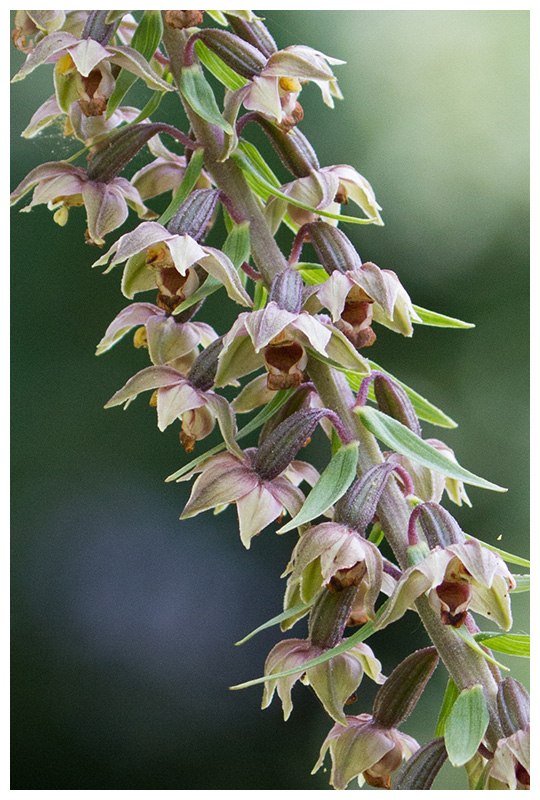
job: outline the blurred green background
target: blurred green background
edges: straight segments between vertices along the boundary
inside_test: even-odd
[[[140,399],[127,412],[103,410],[103,404],[147,359],[127,341],[97,360],[93,350],[110,321],[126,303],[119,290],[119,272],[103,276],[89,267],[98,254],[83,243],[84,214],[75,208],[65,229],[56,226],[47,208],[37,207],[29,216],[12,212],[13,572],[13,788],[21,789],[326,789],[329,773],[309,774],[330,723],[307,688],[296,688],[294,714],[285,726],[277,703],[259,712],[260,687],[232,694],[226,687],[258,675],[279,633],[273,628],[238,649],[232,643],[280,610],[284,581],[280,580],[295,536],[276,537],[268,528],[246,553],[238,538],[234,511],[177,522],[189,487],[163,483],[164,477],[186,461],[174,431],[158,432],[153,411]],[[459,429],[448,431],[424,425],[424,435],[444,438],[467,468],[509,488],[508,494],[494,494],[470,487],[473,508],[450,508],[468,533],[526,557],[528,549],[528,13],[524,11],[262,11],[279,47],[302,42],[348,62],[335,70],[346,100],[327,110],[315,86],[306,87],[300,98],[306,114],[301,128],[315,146],[322,166],[350,162],[374,185],[387,227],[346,227],[362,258],[396,271],[416,304],[477,323],[474,331],[447,331],[418,326],[411,340],[380,329],[370,356],[460,421]],[[12,89],[12,188],[38,163],[65,158],[75,150],[55,128],[29,141],[17,138],[38,105],[52,93],[51,67],[43,67]],[[427,643],[417,618],[410,612],[401,622],[371,640],[387,674],[409,651]],[[433,734],[446,676],[441,666],[404,730],[424,741]],[[202,317],[223,334],[231,323],[217,294],[204,307]],[[514,595],[515,631],[527,631],[528,595]],[[350,713],[369,711],[375,688],[366,677]],[[168,96],[156,117],[184,126],[177,99]],[[466,788],[463,771],[446,770],[434,788]],[[528,683],[526,661],[502,656],[516,678]],[[327,456],[323,438],[315,438],[310,450],[319,466]],[[283,182],[290,179],[263,141],[261,145]],[[148,96],[136,88],[128,99],[136,105]],[[13,52],[12,74],[21,66],[22,54]],[[219,228],[210,244],[224,241]],[[137,224],[131,215],[125,231]]]

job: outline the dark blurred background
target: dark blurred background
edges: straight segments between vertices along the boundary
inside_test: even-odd
[[[262,674],[264,658],[281,635],[275,627],[239,648],[232,643],[280,610],[284,581],[279,579],[295,540],[294,533],[278,538],[268,528],[246,552],[239,541],[234,510],[178,522],[189,487],[162,480],[186,461],[174,431],[158,432],[154,412],[141,398],[125,412],[102,405],[147,359],[126,340],[97,360],[93,350],[112,318],[127,304],[119,289],[120,271],[104,276],[89,267],[99,253],[84,244],[84,213],[75,208],[63,230],[42,205],[27,216],[12,212],[13,568],[13,789],[326,789],[329,773],[309,774],[330,723],[307,688],[294,689],[295,710],[285,726],[278,703],[260,712],[261,687],[231,693],[227,686]],[[373,184],[387,227],[346,227],[362,258],[396,271],[416,304],[477,323],[473,331],[452,331],[418,326],[411,341],[380,328],[370,356],[460,421],[460,428],[447,431],[424,424],[424,435],[444,438],[467,468],[509,488],[508,495],[469,489],[474,508],[450,508],[468,533],[526,557],[528,549],[528,13],[523,11],[321,11],[261,12],[280,47],[302,42],[348,62],[335,70],[346,100],[327,110],[315,85],[302,91],[303,129],[324,164],[351,163]],[[12,90],[12,188],[38,163],[65,158],[77,149],[53,127],[31,141],[17,138],[38,105],[52,93],[51,67],[42,67]],[[400,623],[370,640],[387,673],[410,651],[427,643],[417,618],[410,612]],[[433,734],[446,676],[441,666],[404,730],[424,741]],[[206,303],[202,316],[222,334],[231,323],[218,294]],[[175,97],[167,97],[156,116],[182,126],[185,120]],[[527,631],[528,595],[514,595],[515,631]],[[350,713],[369,711],[375,688],[366,677]],[[465,788],[464,771],[446,770],[434,788]],[[501,656],[516,678],[528,683],[527,663],[523,659]],[[319,466],[327,458],[323,439],[315,438],[310,450]],[[128,102],[142,105],[149,94],[134,88]],[[283,183],[290,178],[262,143]],[[13,52],[12,74],[21,66],[22,54]],[[224,232],[219,227],[210,243],[220,246]],[[305,636],[302,622],[290,635]],[[132,215],[123,231],[137,225]],[[161,211],[166,197],[153,204]]]

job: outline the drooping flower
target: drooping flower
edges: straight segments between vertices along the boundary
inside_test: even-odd
[[[67,223],[69,208],[85,205],[87,214],[87,242],[100,246],[104,245],[104,236],[122,225],[128,215],[128,206],[134,210],[140,218],[148,219],[157,215],[145,206],[137,190],[125,178],[115,177],[106,183],[90,179],[85,169],[62,161],[44,163],[31,171],[23,180],[11,195],[11,205],[15,204],[26,194],[33,189],[33,195],[30,204],[21,210],[26,212],[39,204],[46,203],[48,208],[54,211],[54,221],[62,226]]]
[[[298,226],[314,222],[319,219],[318,210],[336,214],[340,213],[341,204],[347,203],[351,200],[360,207],[368,219],[372,220],[374,224],[380,225],[384,224],[379,213],[381,208],[376,199],[375,194],[369,182],[352,167],[347,165],[337,165],[313,170],[309,175],[297,179],[281,187],[281,191],[292,199],[316,209],[312,211],[300,208],[280,197],[272,197],[268,202],[266,208],[266,217],[275,233],[286,212]],[[337,221],[330,218],[325,218],[326,223],[336,225]]]
[[[319,758],[312,772],[313,774],[322,766],[326,754],[329,749],[332,760],[331,784],[337,789],[344,789],[356,777],[361,788],[365,780],[370,786],[390,789],[390,775],[401,765],[403,758],[409,759],[419,748],[418,741],[394,728],[384,728],[378,725],[370,714],[361,714],[357,716],[346,716],[346,727],[340,724],[334,725],[322,745]]]
[[[492,760],[488,764],[484,776],[484,789],[493,790],[499,789],[520,790],[530,790],[530,725],[524,730],[518,730],[508,737],[499,740]]]
[[[495,553],[488,550],[475,540],[468,540],[463,543],[450,545],[446,548],[434,547],[423,561],[408,568],[397,583],[395,590],[382,616],[375,624],[377,630],[381,629],[402,616],[418,597],[426,593],[431,605],[440,615],[443,623],[457,627],[464,623],[468,608],[494,621],[502,630],[509,630],[512,624],[511,607],[509,592],[515,585],[515,580],[501,558]]]
[[[329,66],[346,63],[341,60],[329,57],[318,51],[306,46],[290,46],[271,55],[264,68],[243,87],[237,90],[242,99],[243,105],[249,110],[258,112],[279,124],[287,117],[293,114],[303,83],[311,81],[320,87],[324,103],[333,108],[334,98],[342,99],[342,95],[338,87],[336,78]]]
[[[265,663],[264,674],[269,675],[298,667],[298,672],[289,676],[266,681],[263,694],[262,709],[269,706],[276,690],[281,701],[285,721],[289,718],[293,706],[291,696],[292,687],[300,678],[305,685],[311,685],[328,714],[342,726],[346,724],[346,718],[343,713],[343,708],[359,686],[365,671],[371,679],[380,684],[384,682],[380,663],[369,646],[361,642],[347,651],[321,664],[302,670],[304,664],[326,652],[324,648],[314,644],[310,640],[288,639],[278,643],[270,652]]]
[[[73,135],[87,146],[91,146],[97,139],[109,133],[123,123],[132,123],[141,112],[137,108],[130,106],[120,106],[108,119],[103,116],[88,117],[82,114],[78,103],[72,103],[68,116],[59,107],[55,94],[53,95],[36,110],[28,125],[21,134],[24,138],[32,138],[54,122],[60,120],[64,121],[64,135]]]
[[[186,158],[171,151],[163,145],[159,136],[150,138],[148,145],[149,150],[156,157],[153,161],[143,167],[134,174],[130,181],[144,200],[154,197],[169,191],[175,192],[183,179],[187,166]],[[211,184],[210,179],[203,170],[196,183],[194,188],[210,188]]]
[[[95,262],[94,266],[104,265],[110,261],[109,269],[120,263],[127,261],[122,280],[122,290],[127,297],[132,298],[135,293],[152,289],[158,284],[161,294],[176,298],[185,293],[184,286],[190,281],[195,282],[195,289],[198,285],[198,279],[192,267],[197,265],[221,282],[231,298],[242,305],[251,306],[252,302],[241,283],[237,272],[229,258],[218,249],[211,247],[201,246],[188,234],[174,234],[156,221],[139,225],[135,230],[120,237],[107,253]],[[172,304],[166,303],[170,311],[177,306],[176,299]]]
[[[14,23],[15,26],[11,33],[14,46],[21,51],[25,53],[31,53],[36,43],[46,35],[51,32],[55,31],[62,27],[65,21],[66,12],[58,10],[49,10],[33,11],[19,10],[15,12]]]
[[[303,379],[303,371],[306,367],[309,348],[347,368],[366,374],[370,371],[367,363],[351,345],[344,335],[322,319],[305,311],[292,312],[280,307],[275,301],[271,300],[264,309],[240,314],[238,318],[224,338],[224,347],[220,357],[217,378],[217,386],[225,386],[232,380],[247,374],[264,365],[268,372],[267,383],[268,389],[275,390],[299,386]]]
[[[120,67],[144,80],[147,86],[153,90],[171,91],[172,87],[155,72],[145,58],[136,50],[128,46],[103,45],[90,37],[81,39],[66,30],[51,33],[38,43],[12,81],[22,80],[41,64],[48,63],[55,63],[54,77],[57,103],[64,112],[68,113],[72,103],[78,101],[82,112],[88,116],[96,116],[105,113],[108,100],[115,88],[114,66]]]

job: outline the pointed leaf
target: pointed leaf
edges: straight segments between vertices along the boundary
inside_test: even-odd
[[[482,687],[479,683],[462,691],[453,706],[446,723],[444,739],[449,760],[456,767],[463,766],[474,756],[483,738],[489,723],[489,715]]]
[[[236,646],[242,645],[260,632],[268,628],[281,623],[296,615],[306,611],[315,603],[315,597],[311,603],[299,603],[276,616],[259,626],[243,638],[235,643]]]
[[[505,562],[528,568],[530,568],[530,561],[524,558],[511,554],[481,540],[477,539],[482,545],[484,547],[498,554]],[[473,539],[477,538],[464,533],[465,537],[468,539]],[[525,578],[530,576],[521,576]]]
[[[493,650],[511,655],[530,658],[530,636],[527,634],[502,634],[487,632],[474,633],[474,639]]]
[[[205,67],[225,86],[232,91],[236,91],[247,83],[247,80],[235,72],[217,55],[208,48],[200,39],[195,45],[198,57]]]
[[[249,228],[250,224],[247,220],[239,224],[235,224],[231,230],[222,248],[222,250],[230,259],[238,271],[243,263],[249,259],[250,253],[250,232]]]
[[[392,790],[429,790],[442,766],[447,758],[447,754],[443,737],[439,737],[425,744],[409,759],[405,765],[395,776],[392,781]]]
[[[356,468],[358,457],[358,442],[354,441],[340,448],[334,456],[309,494],[300,512],[288,523],[276,532],[282,534],[312,520],[323,514],[338,500],[343,496],[356,476]]]
[[[455,632],[474,650],[486,660],[494,664],[504,671],[509,671],[509,668],[497,661],[482,647],[478,644],[472,634],[464,627],[459,628],[454,628]]]
[[[355,409],[365,427],[385,444],[397,452],[410,458],[426,467],[444,475],[466,483],[497,492],[506,492],[506,489],[475,475],[447,457],[419,437],[402,424],[373,408],[364,406]]]
[[[218,107],[211,87],[204,76],[199,65],[193,64],[191,67],[183,67],[180,80],[180,90],[184,98],[197,114],[208,122],[217,126],[229,134],[233,133],[232,127],[223,117]]]
[[[430,326],[451,328],[466,329],[474,328],[475,325],[461,320],[428,310],[413,304],[413,308],[420,318],[420,321],[416,320],[418,324],[422,324]]]
[[[445,725],[451,710],[459,694],[457,687],[453,680],[450,677],[447,684],[440,711],[435,734],[436,737],[444,736]]]
[[[158,219],[159,224],[165,225],[169,222],[176,212],[188,197],[195,185],[201,173],[204,161],[204,148],[197,148],[193,153],[190,161],[183,178],[173,199],[167,208]]]

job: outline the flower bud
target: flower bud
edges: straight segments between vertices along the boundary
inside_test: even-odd
[[[225,15],[229,23],[235,34],[251,44],[259,50],[262,54],[268,58],[277,51],[277,47],[271,34],[261,20],[257,19],[248,20],[234,14],[225,12]]]
[[[392,790],[430,790],[437,775],[447,758],[444,737],[438,737],[423,745],[409,760],[404,767],[400,770],[392,784]]]
[[[105,10],[94,11],[90,12],[84,28],[81,35],[81,39],[92,39],[98,42],[103,46],[107,45],[111,38],[119,22],[115,21],[109,24],[106,21],[109,12]]]
[[[213,387],[216,373],[219,355],[223,347],[223,337],[219,337],[202,351],[195,360],[187,376],[187,378],[193,387],[200,391],[208,391]]]
[[[305,408],[313,389],[312,384],[306,384],[299,387],[289,399],[262,427],[259,438],[259,446],[268,438],[280,423],[284,421],[293,414]]]
[[[463,533],[457,522],[447,510],[437,503],[433,502],[428,502],[416,506],[412,511],[409,523],[409,528],[414,534],[415,530],[414,526],[418,522],[431,550],[438,546],[444,548],[453,544],[459,544],[465,540]]]
[[[183,29],[193,27],[198,27],[203,21],[203,10],[169,10],[164,12],[164,21],[166,25],[174,29]]]
[[[198,189],[193,191],[179,208],[167,225],[169,232],[176,235],[187,234],[197,241],[203,239],[212,221],[219,197],[219,191],[212,189]]]
[[[497,704],[502,727],[505,736],[509,737],[517,731],[526,729],[530,720],[530,701],[528,693],[522,685],[516,680],[508,676],[498,685]]]
[[[303,290],[303,281],[299,272],[290,268],[286,268],[276,276],[272,284],[268,300],[269,302],[274,301],[280,308],[290,312],[298,314],[302,310]]]
[[[322,221],[317,221],[308,224],[306,229],[309,233],[311,242],[324,269],[330,274],[336,270],[343,273],[350,270],[360,269],[362,263],[356,250],[346,235],[338,228]]]
[[[122,129],[92,149],[87,171],[88,177],[91,181],[107,183],[122,172],[127,165],[153,136],[161,132],[168,133],[184,143],[188,141],[186,137],[173,127],[165,123],[139,123]]]
[[[382,373],[375,372],[369,377],[373,379],[374,390],[379,410],[389,416],[397,420],[407,427],[420,438],[422,434],[417,415],[407,394],[403,388]]]
[[[379,690],[374,700],[372,713],[374,720],[379,727],[386,729],[396,728],[405,721],[412,712],[425,688],[438,663],[439,658],[435,647],[429,647],[417,651],[410,655],[396,667]]]
[[[380,463],[370,469],[350,487],[345,494],[335,505],[334,521],[348,526],[364,534],[367,526],[375,516],[378,504],[389,477],[393,469],[393,465],[386,463]]]
[[[339,592],[323,591],[312,608],[309,619],[309,637],[313,644],[325,648],[332,648],[340,642],[353,606],[355,597],[357,592],[358,584],[348,586]],[[365,565],[362,572],[365,573]]]
[[[317,156],[311,144],[302,132],[296,128],[287,133],[260,114],[256,120],[267,135],[274,149],[286,168],[297,177],[306,177],[310,175],[312,170],[318,170],[320,167]]]
[[[230,32],[216,29],[205,29],[196,36],[232,69],[238,74],[246,78],[251,79],[260,73],[266,65],[267,60],[258,48]]]

